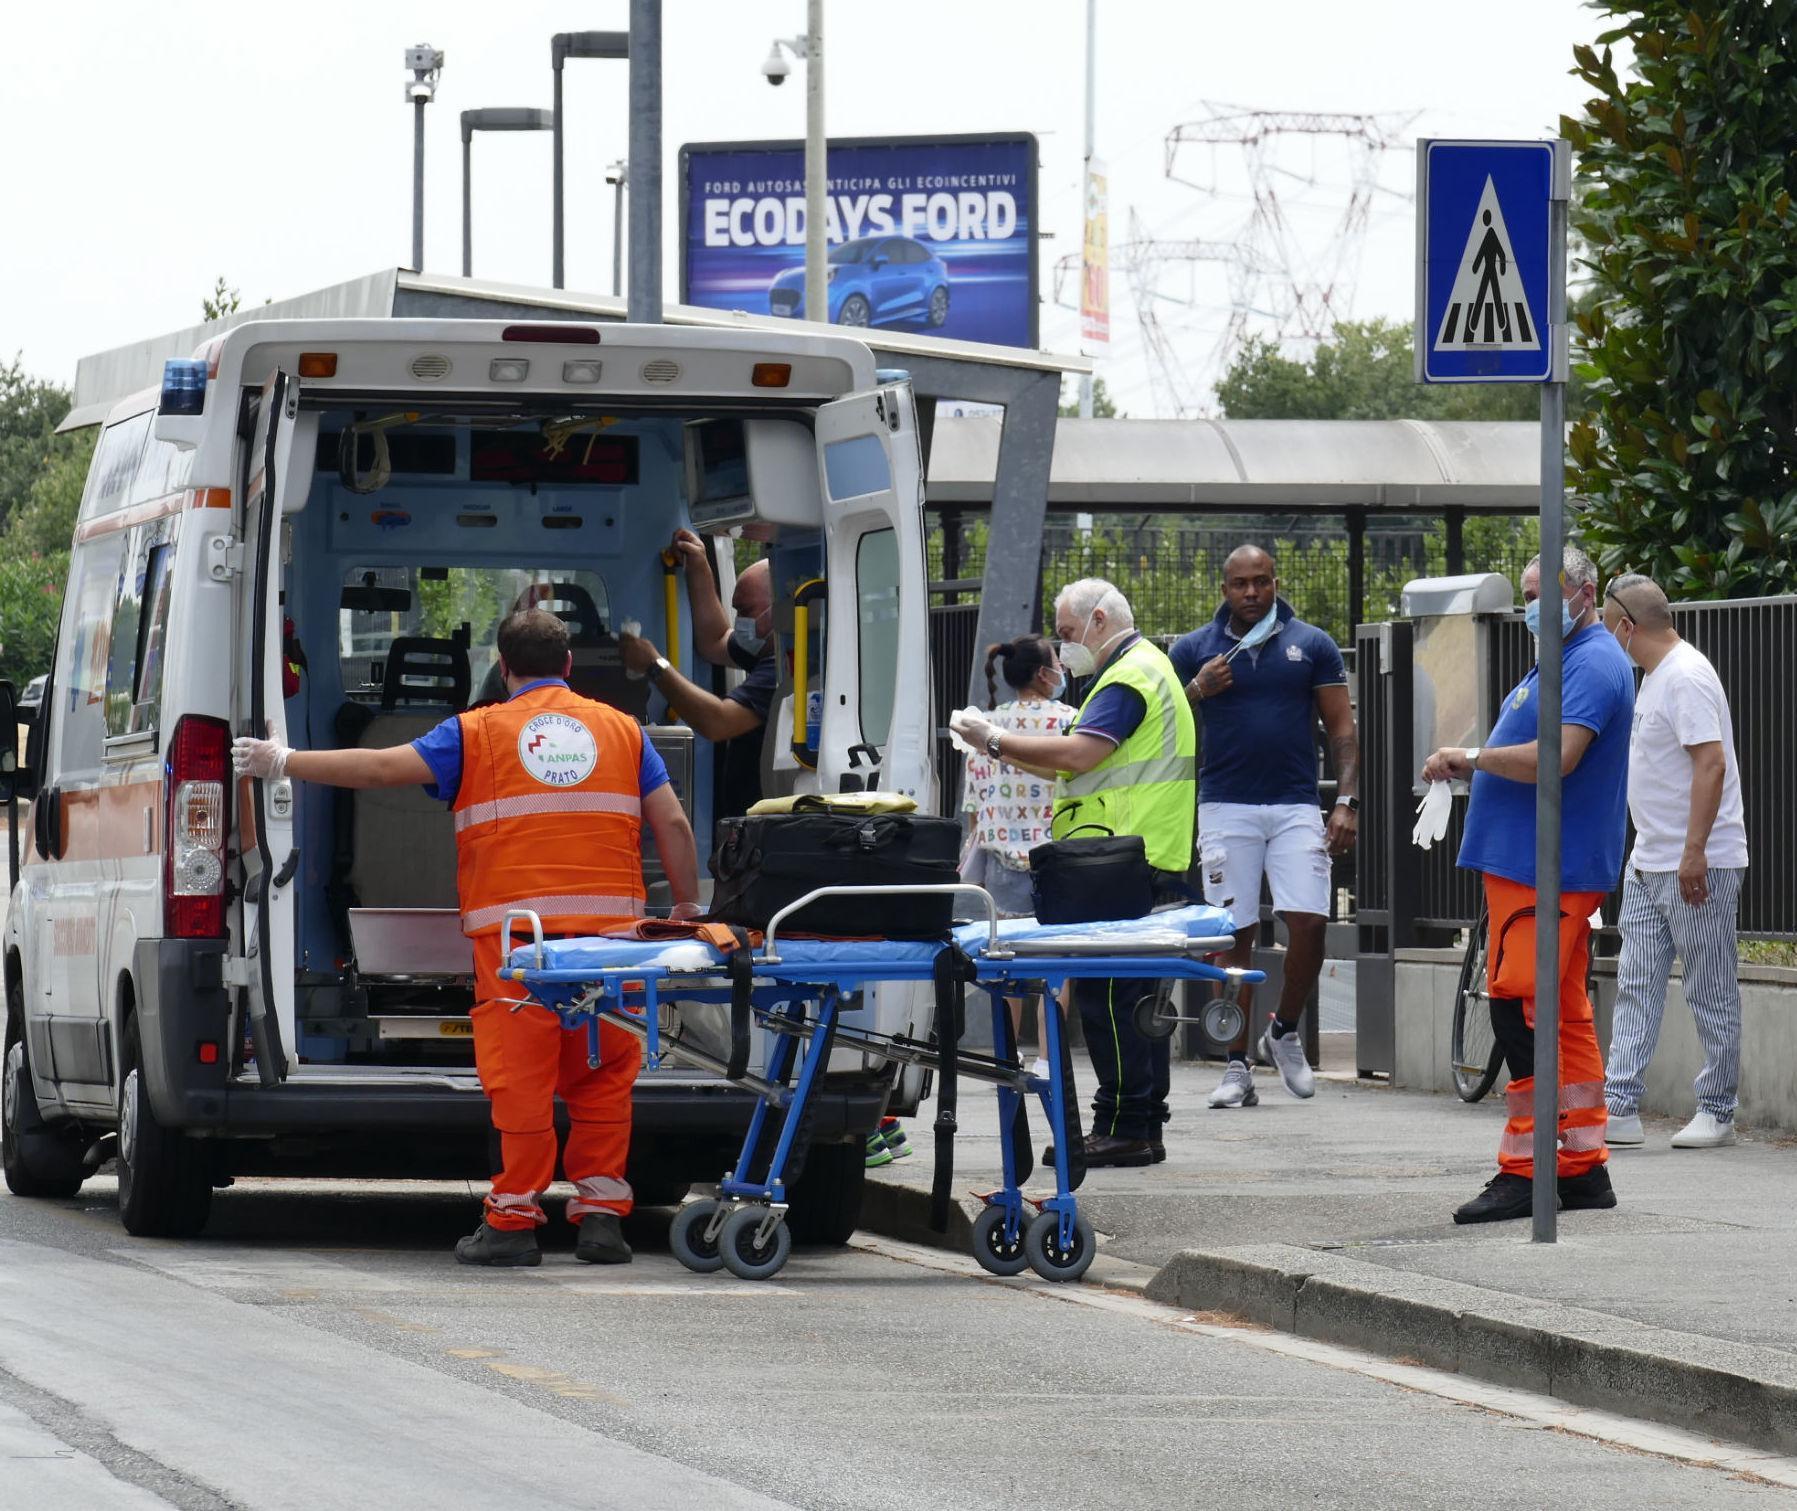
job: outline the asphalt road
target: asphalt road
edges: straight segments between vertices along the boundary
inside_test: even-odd
[[[1473,1498],[1516,1506],[1577,1505],[1583,1510],[1782,1504],[1786,1490],[1571,1434],[1553,1416],[1480,1408],[1374,1377],[1340,1349],[1294,1357],[1297,1341],[1209,1325],[1115,1292],[983,1280],[954,1262],[892,1249],[800,1252],[774,1283],[690,1276],[665,1253],[666,1213],[632,1219],[639,1260],[624,1270],[579,1266],[562,1231],[537,1271],[483,1272],[456,1267],[446,1251],[476,1210],[462,1188],[246,1183],[220,1195],[206,1236],[194,1242],[133,1241],[119,1228],[111,1179],[98,1177],[72,1202],[28,1202],[0,1193],[0,1507],[47,1511],[124,1508],[549,1507],[1122,1507],[1440,1507]]]

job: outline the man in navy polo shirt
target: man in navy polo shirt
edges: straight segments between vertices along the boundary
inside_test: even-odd
[[[1303,1007],[1320,974],[1330,900],[1331,858],[1347,853],[1356,840],[1359,750],[1341,652],[1327,633],[1303,621],[1278,596],[1277,568],[1270,552],[1243,544],[1223,564],[1224,602],[1211,623],[1177,640],[1169,654],[1202,726],[1198,819],[1200,862],[1206,901],[1230,909],[1237,934],[1228,964],[1250,966],[1264,875],[1289,936],[1279,1005],[1260,1038],[1260,1054],[1276,1066],[1289,1093],[1302,1099],[1314,1096],[1314,1081],[1298,1032]],[[1240,989],[1245,1021],[1219,1085],[1208,1100],[1212,1108],[1252,1106],[1258,1102],[1247,1054],[1252,988]],[[1320,810],[1314,724],[1322,717],[1338,779],[1338,799],[1326,827]],[[1274,621],[1262,640],[1254,632],[1270,615]]]

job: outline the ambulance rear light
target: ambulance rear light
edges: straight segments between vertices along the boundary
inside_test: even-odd
[[[521,324],[504,327],[501,339],[508,342],[531,342],[549,344],[600,344],[601,336],[597,328],[576,326],[533,324]]]
[[[205,359],[175,359],[165,361],[158,411],[162,415],[198,416],[203,412],[208,373]]]
[[[207,1040],[197,1042],[196,1049],[196,1057],[199,1064],[209,1066],[219,1064],[221,1056],[219,1042]]]
[[[165,898],[165,934],[177,938],[212,938],[225,934],[225,843],[229,828],[229,730],[224,721],[188,714],[179,720],[169,745],[164,777],[167,806],[164,834]]]
[[[792,370],[790,364],[782,363],[755,363],[752,369],[752,385],[759,388],[782,388],[789,385]]]
[[[298,361],[298,375],[303,378],[326,379],[335,377],[339,358],[335,352],[306,352],[300,354]]]

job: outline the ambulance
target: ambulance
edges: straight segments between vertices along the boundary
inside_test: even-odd
[[[115,1157],[123,1226],[136,1235],[190,1236],[206,1223],[213,1193],[239,1176],[483,1177],[490,1171],[487,1108],[472,1063],[470,949],[457,921],[452,814],[422,791],[353,792],[231,775],[231,737],[264,728],[298,749],[399,745],[498,690],[494,630],[514,606],[547,606],[570,626],[574,690],[628,711],[663,756],[706,856],[722,757],[619,660],[619,628],[637,625],[687,677],[723,693],[737,676],[694,655],[684,584],[661,556],[678,526],[702,534],[727,605],[739,561],[771,560],[780,684],[756,753],[766,794],[880,789],[936,811],[919,434],[910,384],[851,336],[618,324],[400,318],[249,321],[166,367],[162,385],[116,405],[100,431],[76,527],[54,663],[19,757],[0,744],[0,787],[7,788],[12,892],[4,933],[4,1178],[17,1195],[64,1198]],[[713,1073],[659,1069],[638,1079],[630,1175],[642,1203],[668,1202],[724,1172],[746,1118],[750,1094]],[[800,1239],[844,1241],[859,1209],[866,1136],[895,1095],[890,1071],[838,1054],[791,1213]],[[922,1029],[925,1004],[910,989],[868,994],[858,1021],[882,1033]],[[728,1025],[695,1008],[679,1020],[690,1046],[727,1053]],[[670,900],[651,846],[644,860],[651,909]],[[0,729],[26,714],[0,686]]]

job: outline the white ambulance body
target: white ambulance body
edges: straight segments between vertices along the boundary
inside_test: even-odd
[[[721,757],[617,661],[616,628],[635,620],[688,677],[723,690],[734,678],[694,656],[684,589],[672,593],[658,554],[681,524],[707,535],[727,602],[741,535],[772,558],[780,688],[756,750],[768,793],[879,786],[935,810],[921,463],[910,385],[849,337],[649,326],[406,319],[255,321],[232,329],[153,390],[116,406],[100,434],[76,532],[55,660],[18,777],[19,859],[5,931],[4,1171],[14,1192],[64,1196],[116,1149],[124,1224],[135,1233],[188,1234],[204,1224],[213,1188],[242,1173],[485,1175],[488,1113],[473,1068],[467,946],[456,925],[452,818],[422,791],[355,793],[230,776],[229,738],[266,725],[297,749],[400,744],[496,690],[495,625],[515,604],[544,603],[570,624],[577,690],[631,711],[664,757],[706,856]],[[650,1202],[722,1173],[746,1117],[747,1094],[712,1075],[663,1069],[639,1080],[631,1176]],[[863,1137],[888,1102],[892,1074],[839,1054],[793,1214],[802,1236],[846,1237],[859,1200]],[[910,1029],[917,993],[886,991],[861,1009],[868,1028]]]

